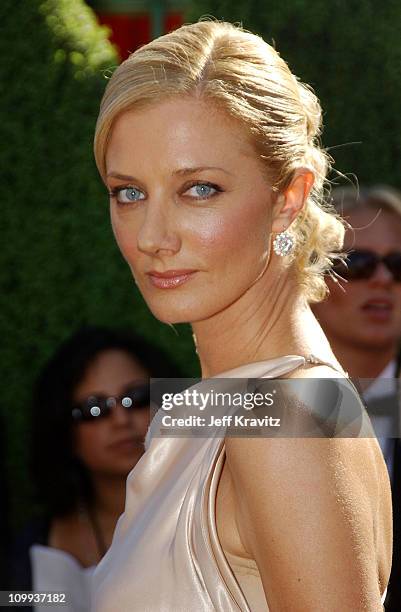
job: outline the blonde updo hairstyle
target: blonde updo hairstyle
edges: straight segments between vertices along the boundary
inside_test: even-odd
[[[95,132],[94,149],[97,166],[104,181],[106,173],[105,160],[107,146],[113,124],[118,116],[128,110],[143,108],[176,96],[190,96],[204,100],[222,110],[248,130],[251,141],[264,169],[266,178],[275,192],[282,192],[291,181],[294,171],[300,167],[308,167],[315,176],[314,185],[304,207],[288,230],[295,237],[295,249],[285,259],[289,264],[294,262],[300,283],[309,302],[320,302],[328,292],[323,275],[331,268],[333,258],[343,246],[344,226],[340,216],[329,203],[325,202],[326,178],[331,159],[318,143],[321,130],[321,108],[317,98],[311,89],[296,78],[278,52],[259,36],[231,23],[208,19],[183,26],[146,44],[137,50],[115,70],[107,85],[101,104]]]

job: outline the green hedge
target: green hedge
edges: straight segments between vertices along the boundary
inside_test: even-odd
[[[155,340],[169,351],[190,375],[198,372],[189,329],[178,325],[179,337],[167,326],[158,323],[148,311],[136,289],[127,266],[118,252],[110,226],[106,191],[99,178],[92,157],[92,140],[99,103],[106,82],[104,71],[112,70],[117,64],[116,54],[107,39],[107,31],[98,24],[92,11],[80,0],[18,0],[2,0],[0,14],[2,26],[0,76],[1,87],[0,106],[1,144],[0,150],[2,222],[0,321],[1,329],[0,369],[2,378],[2,414],[8,439],[7,462],[11,495],[11,512],[15,526],[19,526],[30,512],[31,486],[27,478],[27,446],[31,419],[41,417],[31,413],[29,405],[32,382],[44,362],[58,344],[82,323],[128,326]]]
[[[268,42],[272,42],[297,76],[314,87],[323,105],[325,127],[322,141],[336,160],[335,168],[347,174],[354,174],[361,183],[388,183],[401,188],[401,114],[399,108],[401,93],[401,47],[400,43],[401,3],[397,0],[282,0],[278,1],[268,0],[193,0],[190,11],[186,15],[186,22],[197,21],[203,14],[234,22],[242,22],[243,27],[259,34]]]

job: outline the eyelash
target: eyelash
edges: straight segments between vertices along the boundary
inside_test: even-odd
[[[213,183],[206,181],[194,181],[184,190],[187,191],[193,187],[199,185],[205,185],[215,190],[213,194],[205,197],[191,198],[197,200],[206,200],[210,199],[223,191],[219,186]],[[135,189],[141,191],[136,187],[132,185],[124,185],[110,190],[108,193],[111,198],[117,198],[118,194],[122,191],[126,189]],[[118,206],[125,206],[129,205],[134,204],[142,200],[133,200],[130,202],[122,202],[117,200]]]

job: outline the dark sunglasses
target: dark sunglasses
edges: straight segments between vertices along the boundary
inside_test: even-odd
[[[332,270],[346,280],[355,280],[370,279],[375,272],[379,263],[383,263],[392,274],[395,282],[401,282],[401,251],[396,251],[389,253],[385,256],[381,256],[374,252],[369,250],[353,250],[347,255],[346,266],[340,261],[334,264]]]
[[[81,402],[74,404],[72,408],[72,418],[76,421],[89,421],[109,416],[113,408],[119,403],[129,412],[149,408],[150,402],[150,388],[149,384],[134,385],[126,390],[124,394],[118,397],[107,397],[102,395],[90,396]]]

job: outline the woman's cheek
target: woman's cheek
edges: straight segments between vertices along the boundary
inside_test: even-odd
[[[212,217],[204,219],[196,226],[196,232],[191,231],[188,227],[189,236],[192,234],[192,242],[198,246],[201,250],[211,254],[217,251],[225,252],[226,250],[238,245],[238,237],[240,230],[235,218],[228,216],[224,218],[218,217]]]
[[[212,258],[219,254],[221,263],[231,263],[236,256],[249,263],[255,263],[269,250],[269,233],[264,219],[255,226],[254,217],[250,215],[244,215],[242,211],[238,211],[237,214],[231,214],[206,228],[202,233],[199,241]]]
[[[104,433],[98,422],[94,428],[92,423],[80,423],[76,432],[75,441],[75,449],[77,454],[83,462],[88,468],[93,468],[97,457],[102,451],[104,443]]]
[[[130,264],[134,258],[134,252],[137,252],[136,245],[136,241],[135,232],[129,229],[126,224],[124,224],[112,215],[111,217],[111,221],[113,233],[117,244],[125,260]]]

